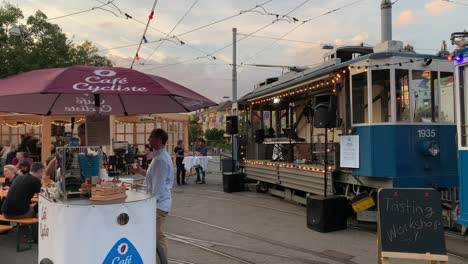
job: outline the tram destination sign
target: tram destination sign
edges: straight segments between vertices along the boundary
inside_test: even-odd
[[[381,252],[390,252],[409,253],[437,255],[447,255],[446,248],[440,194],[435,189],[381,189],[378,194],[379,222],[379,245],[381,248]]]

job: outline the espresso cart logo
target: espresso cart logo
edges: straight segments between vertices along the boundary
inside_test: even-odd
[[[102,264],[143,264],[143,261],[139,253],[132,243],[126,238],[122,238],[114,245],[108,254]]]

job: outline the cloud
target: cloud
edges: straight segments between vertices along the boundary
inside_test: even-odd
[[[358,34],[354,36],[351,40],[352,43],[355,44],[359,44],[363,42],[365,42],[369,39],[369,35],[366,33],[361,33],[363,34]]]
[[[413,11],[409,10],[405,10],[400,13],[397,21],[397,25],[401,25],[400,26],[404,25],[408,25],[414,23],[416,20],[416,15]]]
[[[455,7],[454,6],[454,5],[448,2],[437,0],[435,0],[431,2],[425,4],[425,9],[431,12],[432,14],[437,15],[447,11]]]
[[[334,44],[338,46],[340,46],[344,45],[344,41],[343,40],[338,38],[339,39],[335,39]]]

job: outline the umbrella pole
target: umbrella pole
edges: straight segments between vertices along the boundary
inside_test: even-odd
[[[75,122],[75,117],[71,117],[71,139],[73,137],[73,133]]]

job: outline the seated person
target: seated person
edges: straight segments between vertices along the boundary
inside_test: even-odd
[[[30,171],[30,164],[28,162],[24,161],[19,164],[19,169],[18,173],[21,175],[25,175],[29,173]]]
[[[17,174],[17,170],[18,171],[16,167],[12,165],[6,165],[3,170],[5,178],[5,182],[3,184],[3,190],[9,190],[10,187],[16,178]]]
[[[23,175],[16,178],[14,182],[11,186],[9,190],[5,201],[2,206],[2,211],[5,218],[15,219],[28,218],[34,217],[36,213],[35,208],[37,204],[31,204],[31,199],[35,194],[40,192],[41,188],[41,179],[44,173],[45,169],[44,165],[40,162],[36,162],[32,164],[31,169],[29,174]]]
[[[47,188],[54,187],[55,186],[55,182],[51,179],[51,175],[47,173],[47,169],[46,168],[46,173],[44,173],[41,181],[42,182],[42,186],[43,188]]]
[[[34,161],[30,158],[29,157],[28,153],[22,152],[17,152],[16,155],[16,159],[15,157],[12,161],[12,165],[14,165],[18,168],[19,168],[19,164],[23,162],[23,161],[27,162],[31,165],[33,162]]]

